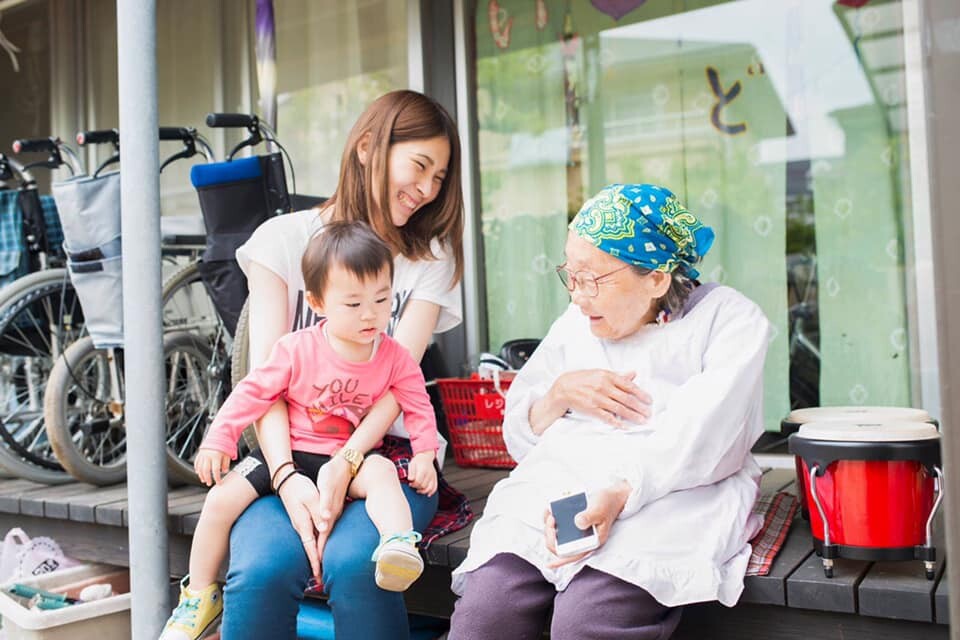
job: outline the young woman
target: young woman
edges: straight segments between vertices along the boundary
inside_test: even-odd
[[[360,117],[347,139],[336,192],[321,208],[280,216],[262,225],[236,255],[248,278],[251,364],[262,363],[280,336],[318,321],[306,302],[300,260],[309,238],[333,220],[359,220],[368,223],[394,253],[393,303],[388,333],[419,362],[434,332],[447,331],[461,321],[462,232],[463,228],[459,138],[451,117],[434,101],[414,91],[395,91],[378,98]],[[313,567],[322,565],[322,581],[332,607],[338,640],[406,638],[408,624],[402,595],[377,588],[370,558],[380,539],[360,500],[343,506],[351,475],[351,462],[338,455],[321,469],[318,483],[303,476],[289,478],[276,496],[263,497],[251,505],[232,528],[222,633],[226,640],[242,638],[295,638],[296,616]],[[267,412],[256,427],[260,446],[271,475],[292,456],[286,408],[281,400]],[[405,484],[403,488],[418,532],[428,525],[437,509],[437,494],[423,495]],[[393,423],[401,411],[389,392],[372,407],[357,429]]]

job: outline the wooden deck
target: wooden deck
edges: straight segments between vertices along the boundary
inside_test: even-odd
[[[947,585],[941,560],[938,564],[936,581],[927,581],[921,562],[881,563],[837,560],[834,579],[824,578],[819,559],[813,552],[807,523],[798,517],[768,576],[748,578],[740,604],[732,610],[715,604],[689,606],[676,638],[847,638],[946,638],[948,634]],[[101,488],[79,483],[50,487],[21,480],[1,480],[0,485],[0,531],[19,526],[32,536],[49,535],[59,541],[67,554],[78,559],[128,565],[127,525],[137,506],[128,504],[125,485]],[[407,595],[410,611],[449,617],[455,598],[449,590],[450,571],[464,559],[472,526],[438,540],[425,553],[427,568],[423,577]],[[186,573],[190,539],[197,522],[205,491],[197,486],[171,489],[168,495],[168,523],[171,574],[177,577]],[[452,485],[467,495],[477,515],[481,514],[492,485],[507,474],[503,471],[457,467],[451,464],[444,473]],[[793,489],[792,471],[773,470],[765,473],[761,489],[768,493]]]

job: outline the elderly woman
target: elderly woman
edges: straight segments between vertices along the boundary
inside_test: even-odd
[[[712,245],[714,235],[665,188],[643,184],[608,186],[586,203],[572,222],[559,275],[573,300],[516,378],[507,397],[503,437],[518,465],[511,475],[496,485],[472,534],[467,558],[453,573],[453,590],[462,595],[453,615],[450,639],[539,638],[552,608],[552,639],[665,639],[673,633],[683,604],[716,599],[731,607],[738,599],[751,549],[748,542],[761,523],[751,513],[761,473],[749,450],[762,431],[762,371],[770,327],[759,307],[736,291],[724,286],[698,284],[695,266]],[[561,495],[586,491],[589,506],[575,518],[580,529],[596,526],[600,547],[573,557],[556,556],[556,524],[546,505]]]

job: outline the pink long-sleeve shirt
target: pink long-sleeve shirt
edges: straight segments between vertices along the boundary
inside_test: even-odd
[[[436,451],[439,445],[435,417],[421,370],[404,347],[384,333],[380,337],[380,343],[373,357],[366,362],[352,362],[344,359],[333,350],[324,334],[322,323],[286,335],[279,339],[267,361],[253,370],[235,387],[217,415],[201,447],[217,450],[236,458],[238,442],[243,430],[261,417],[281,397],[287,402],[292,450],[331,455],[346,442],[371,406],[387,392],[392,392],[404,415],[404,424],[409,433],[413,452]]]

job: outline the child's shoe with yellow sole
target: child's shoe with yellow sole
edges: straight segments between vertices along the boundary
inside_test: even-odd
[[[383,537],[372,558],[376,563],[375,581],[378,586],[385,590],[397,592],[405,591],[423,573],[424,564],[416,545],[422,538],[415,530]]]

